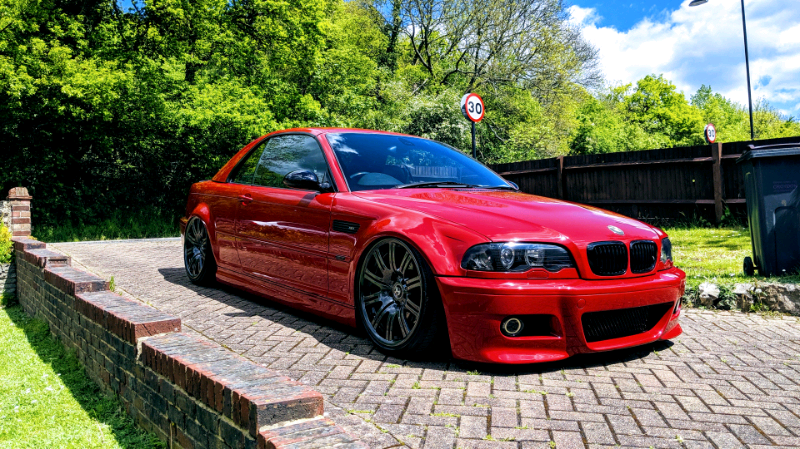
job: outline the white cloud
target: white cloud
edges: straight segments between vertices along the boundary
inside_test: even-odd
[[[610,83],[632,83],[648,74],[663,74],[690,97],[702,84],[711,85],[714,90],[744,105],[747,101],[746,77],[740,1],[731,0],[714,0],[698,7],[688,7],[688,0],[684,0],[679,9],[656,18],[646,18],[627,31],[602,26],[602,19],[593,8],[569,7],[571,20],[582,27],[584,37],[599,49],[601,68]],[[800,2],[796,0],[750,0],[746,5],[751,77],[754,101],[758,98],[764,98],[787,114],[800,118],[800,12]]]

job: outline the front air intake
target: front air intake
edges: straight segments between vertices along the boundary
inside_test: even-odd
[[[581,319],[585,339],[589,343],[636,335],[652,330],[664,316],[667,312],[671,312],[673,304],[669,302],[647,306],[632,308],[584,313]]]

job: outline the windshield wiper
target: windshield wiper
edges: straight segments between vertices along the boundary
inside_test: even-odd
[[[395,186],[394,188],[401,189],[407,188],[428,187],[446,186],[449,187],[461,187],[470,188],[475,186],[467,184],[451,181],[430,181],[428,182],[421,182],[402,185]]]
[[[504,185],[506,186],[491,186],[475,185],[477,186],[472,186],[474,187],[483,189],[502,190],[511,190],[516,191],[519,189],[517,189],[512,186]]]

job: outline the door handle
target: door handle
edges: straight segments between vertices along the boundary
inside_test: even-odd
[[[244,195],[240,195],[239,198],[242,203],[247,204],[253,201],[253,198],[248,194],[242,194]]]

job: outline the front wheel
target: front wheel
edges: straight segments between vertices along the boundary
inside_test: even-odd
[[[357,275],[356,310],[360,322],[375,345],[385,352],[395,356],[407,355],[418,356],[447,342],[446,327],[440,296],[431,270],[418,252],[406,243],[396,238],[387,238],[376,243],[369,250],[361,265]]]
[[[191,282],[199,285],[206,285],[211,283],[215,280],[216,274],[216,263],[213,255],[209,237],[206,227],[202,220],[194,216],[188,223],[185,231],[184,240],[184,260],[186,272],[188,277]]]

